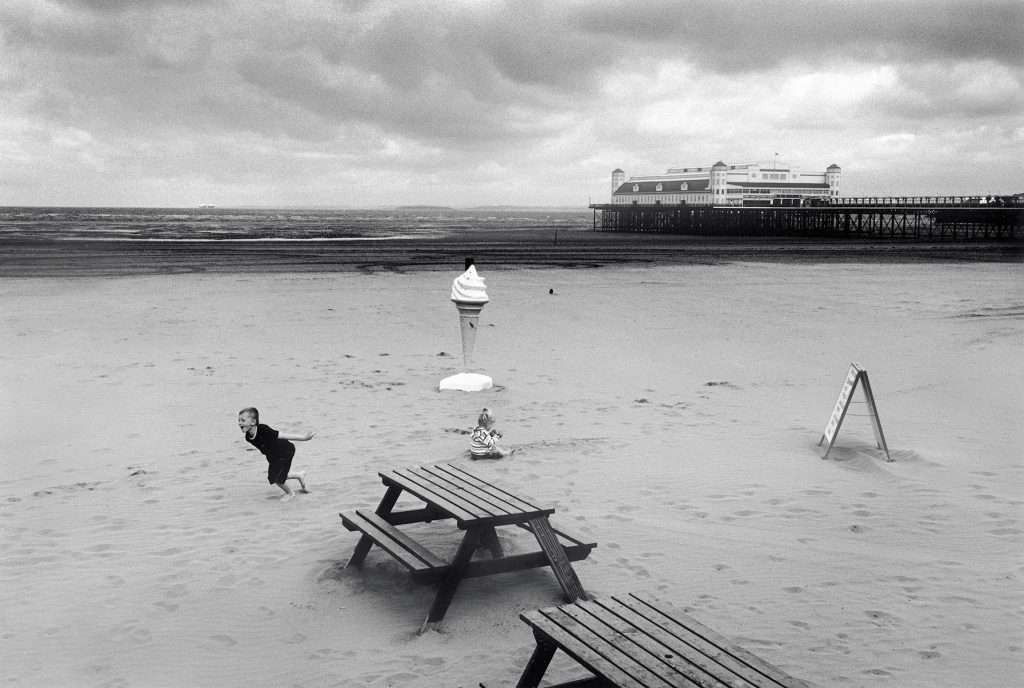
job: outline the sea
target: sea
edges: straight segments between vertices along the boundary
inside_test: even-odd
[[[165,208],[0,207],[0,242],[100,241],[147,242],[359,241],[389,239],[441,237],[466,230],[485,232],[548,229],[588,229],[592,221],[591,211],[584,209],[455,209],[431,207],[415,207],[390,209]]]

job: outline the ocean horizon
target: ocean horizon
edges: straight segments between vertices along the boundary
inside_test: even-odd
[[[434,206],[413,206],[389,208],[365,208],[231,207],[200,208],[12,206],[0,208],[0,241],[157,241],[161,242],[232,241],[318,241],[440,238],[455,232],[561,229],[589,229],[592,222],[591,210],[587,209],[497,207],[453,208]]]

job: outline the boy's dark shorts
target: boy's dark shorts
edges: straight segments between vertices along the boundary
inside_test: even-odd
[[[288,455],[268,459],[268,471],[267,476],[269,484],[279,484],[285,482],[289,474],[294,454],[294,447]]]

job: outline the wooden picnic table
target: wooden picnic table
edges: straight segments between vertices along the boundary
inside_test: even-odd
[[[373,545],[377,545],[408,569],[416,581],[441,583],[421,630],[443,618],[462,579],[546,566],[550,566],[568,601],[586,598],[586,594],[570,563],[587,557],[596,544],[585,542],[552,527],[548,519],[555,509],[509,491],[449,463],[390,470],[378,473],[387,489],[375,511],[359,510],[340,514],[343,524],[348,530],[362,534],[346,567],[359,567]],[[396,526],[454,518],[458,528],[466,532],[452,561],[446,561],[400,530]],[[503,551],[494,528],[509,525],[518,526],[532,532],[540,547],[540,551],[507,555]],[[421,508],[394,511],[394,507],[404,491],[425,503]],[[474,553],[483,546],[491,553],[491,559],[473,560]]]
[[[520,617],[533,628],[536,646],[516,688],[537,688],[556,650],[562,650],[591,672],[592,676],[560,684],[549,688],[598,688],[809,688],[808,684],[787,674],[747,651],[665,602],[641,594],[629,594],[573,603],[524,613]]]

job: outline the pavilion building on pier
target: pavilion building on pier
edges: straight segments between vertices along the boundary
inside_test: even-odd
[[[839,196],[841,168],[833,163],[822,172],[804,172],[793,166],[776,161],[771,163],[750,163],[729,165],[720,161],[711,166],[671,168],[662,175],[648,175],[626,178],[624,170],[617,169],[612,172],[611,204],[666,205],[701,205],[725,207],[738,206],[796,206],[827,203]]]

